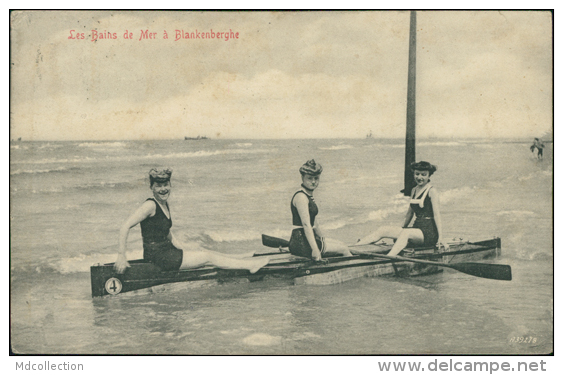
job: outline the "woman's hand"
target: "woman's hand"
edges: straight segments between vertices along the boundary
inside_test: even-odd
[[[125,255],[121,253],[120,253],[114,265],[114,268],[116,272],[120,273],[120,274],[124,272],[126,268],[130,267]]]
[[[316,250],[318,251],[313,250],[312,253],[312,259],[315,261],[321,261],[322,259],[322,257],[320,251]]]
[[[114,265],[114,269],[119,273],[123,273],[126,268],[130,267],[125,255],[127,247],[127,240],[130,229],[148,217],[154,215],[156,211],[156,203],[151,200],[147,200],[125,221],[121,227],[119,237],[119,248],[117,260]]]
[[[320,250],[318,248],[315,237],[315,226],[310,224],[309,207],[309,199],[303,194],[297,194],[293,200],[293,205],[296,207],[303,225],[303,230],[306,238],[312,251],[311,258],[316,261],[320,261],[322,258]]]

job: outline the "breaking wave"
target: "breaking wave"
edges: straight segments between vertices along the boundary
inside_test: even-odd
[[[368,214],[368,219],[365,221],[381,221],[386,219],[390,215],[394,214],[398,214],[406,210],[405,209],[404,207],[399,207],[395,206],[395,207],[386,208],[373,211]]]
[[[407,205],[409,201],[409,197],[406,197],[402,194],[395,194],[390,201],[387,206],[374,211],[369,212],[367,216],[362,219],[356,220],[355,223],[364,223],[374,221],[383,221],[389,218],[390,216],[405,213],[407,209]],[[451,189],[440,192],[440,202],[445,205],[462,197],[470,195],[475,189],[468,187],[463,187],[461,188]]]
[[[330,230],[334,230],[339,229],[349,224],[354,219],[348,219],[347,221],[345,220],[336,220],[328,222],[322,225],[322,228],[325,229]]]
[[[536,215],[534,212],[528,211],[514,210],[510,210],[512,211],[501,211],[497,213],[497,216],[514,216],[523,218],[524,217],[532,217]]]
[[[232,242],[249,241],[256,240],[261,238],[261,233],[257,231],[247,230],[206,230],[203,234],[213,241],[218,243],[223,242]]]
[[[89,272],[92,265],[110,263],[115,261],[117,257],[117,252],[113,253],[99,254],[82,255],[70,258],[62,259],[58,262],[54,262],[51,266],[54,270],[62,274]],[[143,251],[139,248],[138,250],[128,251],[127,256],[128,260],[135,259],[141,259],[143,255]]]
[[[47,143],[47,144],[39,146],[38,149],[51,149],[60,148],[64,146],[60,144],[53,144]]]
[[[540,247],[532,248],[522,245],[524,242],[523,234],[513,233],[512,236],[502,239],[502,245],[503,249],[509,249],[509,251],[503,251],[503,258],[523,260],[526,261],[549,261],[553,262],[554,255],[553,252],[553,247]]]
[[[225,150],[188,152],[165,154],[155,154],[132,156],[116,156],[100,158],[96,157],[81,157],[58,159],[50,158],[31,161],[25,161],[13,162],[16,164],[54,164],[77,163],[93,163],[101,161],[106,162],[128,161],[137,160],[170,159],[180,159],[187,158],[206,157],[219,155],[240,154],[248,154],[271,153],[277,150],[265,149],[248,150],[246,149],[227,149]]]
[[[518,177],[518,181],[523,181],[534,180],[540,178],[551,178],[553,174],[551,170],[543,170],[541,171],[537,171],[524,176],[520,176]]]
[[[350,149],[354,148],[353,146],[349,145],[335,145],[337,146],[325,147],[319,147],[319,149],[324,150],[339,150]]]
[[[105,190],[109,188],[117,190],[129,190],[138,188],[138,184],[130,182],[99,182],[97,183],[93,183],[83,184],[72,186],[67,185],[45,186],[38,188],[31,189],[30,192],[33,194],[55,193],[59,193],[68,192],[69,190],[80,191],[88,191]],[[18,188],[14,188],[14,191],[26,190],[25,186]]]
[[[105,182],[101,181],[103,182],[84,184],[75,186],[73,189],[80,190],[94,190],[111,188],[116,189],[133,189],[138,188],[139,184],[128,182]]]
[[[20,145],[10,145],[10,149],[18,150],[21,149],[25,150],[29,148],[28,147]]]
[[[113,253],[95,253],[87,255],[80,255],[66,258],[47,260],[40,263],[31,264],[26,262],[17,262],[22,265],[19,267],[14,267],[11,269],[23,272],[42,273],[50,273],[69,274],[90,272],[90,267],[97,264],[104,264],[114,262],[117,256],[117,250]],[[140,259],[143,255],[142,249],[128,251],[127,255],[128,259]]]
[[[38,174],[56,172],[66,172],[77,169],[75,168],[57,167],[59,168],[45,169],[18,169],[10,172],[10,175],[29,174]]]
[[[126,145],[125,143],[121,142],[84,142],[86,143],[82,143],[78,144],[78,147],[87,147],[96,148],[115,147],[125,147]]]
[[[387,219],[389,216],[406,212],[406,207],[409,198],[404,196],[403,194],[397,194],[392,197],[389,206],[384,208],[369,212],[367,216],[362,220],[356,221],[360,223],[364,223],[374,221],[381,221]]]
[[[207,245],[213,246],[213,243],[242,242],[255,241],[261,240],[262,233],[271,236],[285,239],[289,239],[291,232],[291,227],[283,229],[265,230],[239,230],[235,229],[229,230],[205,230],[198,234],[185,234],[183,238],[187,241]]]
[[[101,253],[83,254],[75,256],[59,259],[46,260],[39,264],[30,264],[28,263],[17,268],[18,271],[37,273],[50,273],[69,274],[90,272],[90,267],[94,265],[111,263],[115,261],[117,256],[117,243],[112,251]],[[131,243],[127,252],[127,260],[142,259],[143,255],[142,245],[139,243]],[[206,251],[199,243],[191,242],[185,242],[185,250],[202,251]]]
[[[469,195],[473,193],[475,188],[471,188],[466,186],[466,187],[459,188],[447,190],[440,192],[440,201],[442,204],[446,204],[455,200]]]
[[[433,146],[443,146],[447,147],[454,146],[467,146],[467,144],[462,142],[448,141],[450,142],[441,141],[438,141],[434,142],[421,142],[416,145],[424,147],[429,146],[435,147]]]

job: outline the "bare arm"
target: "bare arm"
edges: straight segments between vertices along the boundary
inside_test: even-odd
[[[129,265],[126,256],[128,235],[131,228],[135,226],[148,217],[154,215],[156,211],[156,203],[152,201],[148,200],[131,215],[121,226],[119,238],[119,247],[118,256],[114,266],[117,272],[122,273]]]
[[[324,236],[321,229],[318,219],[316,217],[313,229],[316,234],[320,237],[324,237]]]
[[[293,200],[293,205],[297,208],[304,230],[305,235],[310,246],[312,250],[312,258],[315,260],[321,260],[321,254],[316,242],[314,234],[313,227],[310,222],[309,209],[309,201],[307,197],[303,194],[297,194]]]
[[[443,242],[442,234],[443,236],[442,228],[441,209],[439,195],[438,191],[433,187],[428,193],[432,201],[433,212],[434,216],[434,221],[435,221],[438,233],[438,238],[437,245],[443,245],[446,249],[450,246]]]
[[[181,249],[184,247],[184,244],[177,239],[172,233],[170,230],[169,233],[167,237],[170,240],[174,247]]]
[[[403,228],[407,228],[412,220],[414,213],[413,209],[409,206],[405,219],[403,226]]]

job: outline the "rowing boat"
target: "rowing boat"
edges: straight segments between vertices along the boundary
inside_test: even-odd
[[[122,275],[114,271],[113,263],[91,266],[91,274],[92,296],[114,295],[171,283],[194,281],[243,279],[260,280],[266,277],[283,277],[293,280],[295,284],[314,284],[319,285],[334,284],[361,277],[382,276],[414,276],[440,272],[444,267],[451,268],[470,275],[500,280],[512,280],[510,265],[504,265],[463,262],[494,258],[500,255],[501,242],[499,238],[476,242],[460,242],[450,243],[450,250],[437,253],[433,247],[419,248],[408,248],[404,251],[409,256],[401,257],[384,255],[390,250],[391,245],[381,246],[373,245],[370,250],[352,256],[327,258],[320,262],[291,255],[286,251],[275,254],[271,262],[252,275],[246,270],[228,270],[210,267],[163,272],[156,266],[144,260],[134,260]],[[405,151],[404,195],[409,197],[415,182],[410,166],[415,160],[415,92],[416,54],[416,12],[412,11],[410,20],[409,55],[407,106],[407,125]],[[272,247],[287,247],[287,241],[263,235],[263,244]],[[265,237],[274,240],[268,243],[264,242]]]
[[[433,274],[443,270],[435,263],[448,265],[465,262],[500,257],[501,247],[500,237],[488,240],[476,242],[452,242],[448,251],[437,253],[433,247],[406,249],[405,253],[409,254],[407,258],[387,259],[379,258],[389,251],[391,245],[374,245],[367,251],[347,257],[343,256],[327,258],[320,262],[292,255],[287,252],[268,253],[271,257],[270,263],[252,275],[246,270],[228,270],[207,266],[198,268],[163,272],[155,264],[142,260],[132,260],[124,273],[120,274],[115,271],[112,263],[91,266],[91,285],[93,297],[112,295],[173,283],[195,281],[211,280],[226,281],[240,279],[247,279],[251,281],[261,280],[267,277],[279,277],[293,280],[293,284],[329,285],[363,277],[384,276],[399,276],[403,277]],[[432,264],[412,263],[421,260]]]

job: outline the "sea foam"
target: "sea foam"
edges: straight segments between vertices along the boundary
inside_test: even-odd
[[[89,157],[85,156],[76,156],[73,158],[49,158],[34,160],[27,160],[10,162],[13,164],[35,164],[80,163],[113,162],[143,160],[166,159],[177,159],[190,158],[207,157],[219,155],[240,154],[249,154],[272,153],[277,151],[274,149],[225,149],[227,150],[206,151],[184,152],[179,152],[167,154],[130,155],[124,156]]]
[[[325,147],[319,147],[319,149],[324,150],[338,150],[351,149],[354,147],[350,145],[335,145],[337,146]]]

